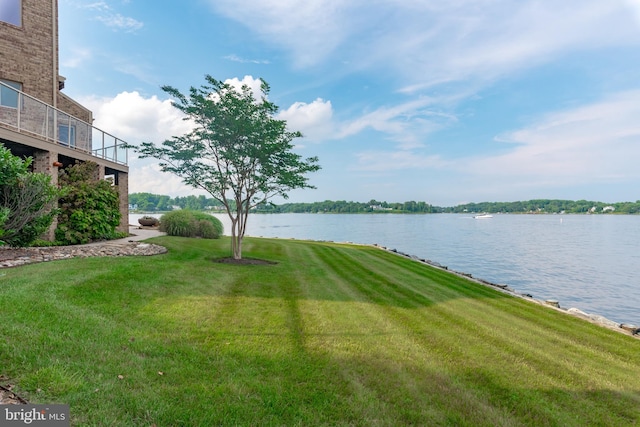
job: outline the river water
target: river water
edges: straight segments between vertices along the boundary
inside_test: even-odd
[[[495,215],[490,219],[475,219],[468,215],[446,214],[410,215],[392,214],[254,214],[249,217],[247,236],[257,236],[377,244],[434,261],[453,269],[496,283],[505,284],[520,292],[529,294],[538,299],[556,299],[565,308],[575,307],[592,314],[599,314],[621,323],[640,324],[640,216],[622,215]],[[225,225],[225,234],[230,234],[230,222],[225,215],[215,214]],[[130,215],[130,222],[135,224],[139,215]]]

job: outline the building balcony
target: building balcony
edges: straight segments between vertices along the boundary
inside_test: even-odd
[[[26,94],[0,81],[0,126],[37,139],[73,150],[121,165],[128,165],[128,152],[124,141],[48,104]]]

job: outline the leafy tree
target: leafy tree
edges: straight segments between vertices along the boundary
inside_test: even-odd
[[[159,196],[156,205],[156,210],[161,211],[167,211],[172,209],[171,204],[171,200],[169,196]]]
[[[120,224],[119,196],[117,191],[108,181],[96,179],[98,164],[89,161],[76,164],[63,170],[59,178],[59,184],[66,189],[66,193],[59,201],[60,212],[56,232],[56,239],[67,244],[82,244],[95,240],[118,238],[116,227]]]
[[[22,159],[12,155],[9,149],[0,144],[0,244],[7,244],[11,246],[28,246],[49,228],[57,212],[55,205],[60,193],[56,187],[51,183],[51,177],[45,174],[28,172],[32,162],[32,158]]]
[[[278,107],[267,99],[270,86],[262,79],[260,100],[256,99],[250,87],[243,85],[241,90],[207,75],[205,84],[199,88],[191,87],[187,95],[170,86],[162,86],[163,90],[176,99],[172,104],[194,123],[194,129],[187,134],[164,141],[159,148],[150,142],[143,142],[138,149],[143,158],[152,157],[160,160],[161,170],[175,174],[192,187],[205,190],[224,206],[231,221],[233,259],[242,259],[242,243],[250,210],[276,196],[287,198],[287,191],[298,188],[315,188],[308,184],[306,174],[320,169],[316,157],[304,159],[292,151],[294,139],[302,136],[300,132],[287,131],[285,121],[274,119]]]

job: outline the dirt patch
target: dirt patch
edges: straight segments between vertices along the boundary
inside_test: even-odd
[[[251,258],[234,259],[233,257],[227,257],[223,258],[213,259],[213,262],[225,264],[240,265],[275,265],[278,263],[276,262],[266,260]]]

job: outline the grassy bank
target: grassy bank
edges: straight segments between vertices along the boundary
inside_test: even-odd
[[[11,378],[20,393],[33,402],[70,403],[74,425],[127,426],[292,425],[563,425],[632,425],[640,422],[640,341],[472,283],[464,279],[374,248],[272,239],[246,239],[244,255],[278,262],[274,265],[238,266],[214,263],[211,259],[228,255],[229,242],[162,237],[152,240],[169,247],[169,254],[152,257],[69,260],[0,270],[0,374]]]

